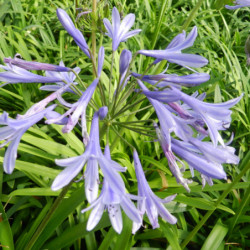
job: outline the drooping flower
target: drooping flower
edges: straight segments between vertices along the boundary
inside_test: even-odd
[[[0,81],[3,82],[7,82],[4,84],[0,85],[0,87],[2,87],[7,84],[10,83],[46,83],[63,82],[64,79],[62,78],[46,76],[37,75],[19,67],[9,64],[5,65],[0,65],[0,69],[1,68],[5,70],[4,72],[0,72]]]
[[[120,14],[115,6],[112,11],[112,26],[109,20],[105,18],[103,20],[105,27],[108,33],[106,33],[111,39],[112,37],[112,51],[116,51],[120,43],[125,41],[129,38],[135,35],[141,31],[142,30],[138,29],[128,32],[133,25],[135,20],[135,15],[130,13],[121,22],[120,18]]]
[[[222,166],[219,162],[221,161],[217,159],[217,163],[213,161],[214,157],[208,157],[207,159],[208,153],[205,155],[203,155],[199,153],[199,149],[192,149],[189,147],[185,145],[186,144],[176,139],[172,139],[172,151],[183,159],[188,163],[190,167],[195,169],[205,176],[211,178],[220,179],[224,179],[226,178],[226,174]],[[221,149],[221,153],[223,150],[225,155],[226,150]],[[235,163],[235,158],[234,160],[230,160],[230,162],[234,161]],[[227,155],[229,155],[228,153],[227,151]]]
[[[186,38],[186,32],[184,30],[182,34],[177,35],[167,47],[165,50],[139,50],[137,53],[156,58],[157,60],[154,61],[154,63],[158,63],[162,60],[167,60],[172,63],[178,64],[185,67],[185,66],[194,67],[201,67],[205,66],[208,62],[208,60],[202,56],[191,54],[182,53],[182,50],[192,46],[197,36],[197,27],[195,26]]]
[[[86,125],[86,109],[91,99],[97,85],[98,84],[100,75],[102,68],[104,57],[104,49],[102,46],[99,51],[98,62],[98,76],[85,91],[77,102],[71,105],[61,100],[63,105],[71,107],[70,108],[70,109],[60,116],[53,119],[50,119],[46,121],[47,124],[56,123],[68,116],[69,116],[68,122],[65,125],[62,130],[65,134],[71,131],[75,126],[78,122],[80,117],[81,117],[81,121],[83,138],[85,145],[87,144],[88,140],[88,135]]]
[[[190,190],[188,186],[188,184],[192,183],[192,180],[186,179],[184,178],[182,173],[185,169],[185,165],[183,164],[181,160],[180,160],[173,154],[172,149],[172,145],[171,143],[171,148],[169,143],[166,139],[166,136],[164,136],[164,131],[158,127],[156,123],[155,122],[154,126],[156,130],[156,133],[162,149],[168,161],[170,170],[175,177],[177,182],[184,186],[185,189],[189,192],[190,192]],[[179,167],[177,163],[177,161],[182,164],[182,168]]]
[[[60,66],[51,64],[37,62],[31,61],[26,61],[15,57],[14,59],[10,58],[4,58],[4,62],[9,64],[10,65],[14,65],[27,70],[44,70],[49,71],[66,72],[71,71],[71,69],[67,67],[59,65]]]
[[[236,4],[235,6],[225,5],[225,8],[230,9],[236,9],[244,7],[250,7],[250,0],[238,0],[234,1],[234,4]]]
[[[229,109],[238,103],[242,97],[242,95],[239,97],[228,101],[223,103],[206,103],[186,94],[175,88],[172,88],[167,90],[161,91],[143,91],[146,96],[162,102],[173,102],[174,99],[183,101],[185,103],[191,108],[203,119],[206,124],[208,128],[211,139],[216,147],[218,140],[224,147],[224,143],[222,138],[218,131],[219,130],[223,130],[227,129],[230,125],[231,119],[231,115],[232,111]]]
[[[59,20],[63,26],[72,37],[76,43],[86,55],[90,58],[90,55],[88,46],[82,33],[77,29],[69,16],[63,9],[59,8],[57,10],[57,15]]]
[[[136,150],[134,150],[133,155],[136,174],[137,179],[138,183],[138,196],[143,198],[145,198],[138,201],[138,205],[137,206],[139,211],[140,211],[142,216],[146,213],[150,222],[152,225],[153,229],[159,227],[158,221],[158,217],[159,215],[170,224],[174,224],[178,221],[177,220],[174,216],[170,214],[168,210],[164,207],[163,203],[168,203],[173,200],[176,196],[177,195],[173,195],[168,197],[164,199],[161,199],[154,194],[151,189],[148,183],[144,174],[143,169]],[[134,233],[141,227],[142,223],[142,222],[138,223],[137,221],[133,222],[133,228],[132,232]]]
[[[133,221],[141,225],[141,217],[139,212],[133,203],[130,199],[132,196],[128,194],[124,191],[122,195],[115,189],[111,188],[110,183],[104,177],[102,190],[99,197],[94,201],[91,204],[88,208],[82,210],[82,214],[83,213],[93,208],[88,220],[87,226],[87,230],[90,231],[97,225],[100,220],[105,209],[107,209],[111,223],[115,231],[120,234],[122,230],[123,226],[122,218],[121,209],[122,208],[128,217]],[[104,154],[107,159],[111,160],[110,156],[109,147],[106,145]]]
[[[173,86],[179,88],[180,86],[184,86],[189,87],[195,86],[205,82],[209,80],[210,78],[209,74],[205,73],[192,73],[194,74],[180,76],[175,74],[168,74],[148,75],[144,75],[141,79],[141,75],[136,73],[132,73],[133,76],[153,85],[156,87],[160,88],[169,86]]]
[[[99,112],[95,112],[92,122],[90,136],[85,152],[82,155],[65,159],[57,160],[55,161],[58,166],[65,167],[63,171],[56,177],[52,185],[51,189],[55,191],[65,186],[71,182],[80,172],[83,168],[87,162],[85,181],[85,185],[87,185],[85,190],[87,199],[90,202],[94,201],[97,197],[97,193],[99,182],[97,176],[97,165],[99,165],[101,169],[103,174],[111,188],[111,189],[116,190],[117,194],[123,195],[125,191],[125,187],[123,181],[121,177],[116,171],[125,171],[126,169],[122,167],[117,163],[111,160],[104,156],[102,152],[100,147],[99,136],[99,127],[98,118]]]
[[[193,131],[192,130],[188,125],[190,122],[172,114],[165,105],[158,101],[152,98],[146,93],[151,92],[149,93],[153,92],[148,90],[142,82],[138,79],[137,80],[138,84],[146,95],[148,99],[151,103],[153,106],[155,110],[160,123],[163,134],[169,146],[168,147],[170,151],[171,147],[171,133],[174,132],[177,136],[183,140],[186,140],[193,135]],[[169,99],[173,102],[178,100],[179,98],[173,95],[173,99],[169,94]],[[159,92],[160,94],[160,91],[156,91]]]
[[[5,141],[5,142],[0,145],[0,148],[4,146],[10,142],[10,143],[5,153],[3,165],[4,170],[7,174],[11,174],[13,171],[15,166],[15,162],[17,155],[17,149],[22,136],[28,129],[42,119],[46,114],[48,112],[52,111],[56,106],[57,105],[52,105],[47,108],[28,116],[18,117],[18,119],[11,119],[9,118],[7,113],[5,111],[0,118],[0,125],[4,125],[4,126],[0,128],[0,141],[6,140]]]

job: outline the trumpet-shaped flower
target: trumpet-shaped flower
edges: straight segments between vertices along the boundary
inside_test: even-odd
[[[193,135],[193,131],[192,130],[188,125],[190,122],[172,114],[165,105],[154,99],[146,95],[148,99],[151,103],[153,106],[155,110],[160,123],[163,134],[169,146],[168,147],[170,151],[171,145],[171,138],[170,134],[174,131],[176,135],[183,140],[186,140]],[[137,79],[137,81],[144,93],[148,93],[149,92],[151,93],[139,79]],[[179,99],[174,96],[172,100],[171,98],[173,97],[169,96],[169,98],[173,101],[175,101]],[[160,94],[160,91],[156,91],[159,92]]]
[[[148,75],[144,75],[142,78],[141,77],[141,75],[136,73],[132,73],[133,77],[140,78],[142,79],[141,80],[151,84],[159,88],[170,86],[174,86],[175,87],[180,88],[180,86],[185,86],[190,87],[198,85],[209,80],[210,78],[209,74],[203,73],[194,73],[189,75],[179,76],[175,74],[168,74]]]
[[[183,159],[188,163],[190,167],[195,169],[205,176],[208,177],[218,179],[225,179],[226,177],[226,173],[225,173],[221,164],[217,163],[219,160],[216,163],[212,161],[215,158],[209,157],[207,158],[208,154],[207,152],[206,157],[205,157],[199,153],[194,152],[194,150],[190,150],[190,147],[188,147],[180,141],[176,140],[177,139],[172,139],[172,148],[173,152],[180,156]],[[226,151],[225,149],[223,153],[227,152]],[[204,152],[204,149],[201,150]]]
[[[116,51],[120,43],[125,41],[129,38],[135,35],[141,31],[142,30],[138,29],[128,32],[133,25],[135,20],[135,15],[133,14],[128,14],[121,22],[120,18],[120,14],[115,6],[112,11],[112,26],[109,20],[105,18],[103,20],[105,27],[108,33],[106,33],[111,39],[112,37],[112,51]]]
[[[58,65],[60,66],[51,64],[36,62],[30,61],[26,61],[15,57],[14,59],[10,58],[4,58],[4,62],[10,64],[10,65],[14,65],[27,70],[41,70],[52,71],[63,72],[67,72],[71,70],[70,68],[64,66]]]
[[[185,67],[185,66],[196,67],[201,67],[205,66],[208,62],[208,60],[202,56],[191,54],[182,53],[182,50],[192,46],[197,36],[197,27],[195,26],[186,38],[186,32],[184,30],[182,34],[177,35],[167,47],[165,50],[139,50],[138,53],[147,56],[153,57],[157,59],[154,63],[157,63],[162,60],[167,60],[172,63],[178,64]]]
[[[82,155],[66,159],[56,160],[56,164],[65,168],[55,179],[52,185],[52,190],[57,190],[65,186],[71,182],[80,172],[83,168],[87,162],[87,166],[85,178],[86,191],[86,196],[89,202],[94,201],[97,197],[97,191],[99,185],[97,175],[97,165],[99,164],[104,176],[109,184],[112,190],[116,190],[116,193],[122,195],[125,193],[125,187],[123,181],[121,177],[116,171],[125,171],[126,169],[122,167],[117,163],[111,160],[104,156],[101,150],[99,142],[99,127],[98,118],[99,112],[96,112],[93,118],[91,127],[90,138],[85,151]]]
[[[21,117],[23,118],[15,119],[11,119],[9,118],[7,113],[5,111],[0,118],[0,124],[5,126],[0,128],[0,141],[6,140],[5,141],[5,142],[0,145],[0,147],[2,147],[6,145],[6,144],[10,142],[10,143],[6,151],[4,158],[3,166],[4,170],[7,174],[11,174],[13,171],[15,166],[15,162],[17,155],[17,149],[22,136],[28,129],[43,118],[46,114],[48,112],[52,111],[55,107],[57,105],[51,105],[51,106],[32,115],[26,116]]]
[[[0,87],[2,87],[7,84],[10,83],[46,83],[63,82],[64,79],[56,77],[45,76],[37,75],[26,70],[22,68],[9,64],[5,65],[7,66],[1,65],[0,64],[0,68],[4,69],[5,70],[4,72],[0,72],[0,81],[2,82],[6,82],[6,83],[1,85]]]
[[[199,100],[194,97],[188,95],[175,88],[163,91],[143,91],[148,97],[153,98],[159,101],[164,102],[173,102],[173,100],[180,100],[187,104],[191,108],[203,119],[207,126],[209,131],[210,136],[215,146],[217,145],[218,141],[224,146],[224,143],[222,138],[218,131],[219,130],[224,130],[228,128],[230,124],[231,120],[231,115],[232,111],[229,109],[238,103],[242,97],[242,95],[239,97],[223,103],[206,103]]]
[[[69,16],[63,9],[58,8],[57,11],[57,15],[59,20],[63,26],[72,37],[76,43],[86,55],[90,58],[90,56],[89,49],[84,37],[81,32],[77,29]]]
[[[177,195],[173,195],[168,197],[164,199],[161,199],[154,194],[151,189],[148,183],[144,174],[143,169],[136,150],[134,150],[133,156],[137,180],[138,182],[138,196],[139,196],[145,199],[143,199],[138,201],[138,205],[137,206],[143,217],[144,212],[145,213],[146,213],[150,222],[151,223],[153,228],[155,228],[159,227],[158,221],[158,217],[159,215],[170,224],[174,224],[178,221],[177,220],[174,216],[170,214],[163,204],[164,203],[168,203],[173,200],[176,196]],[[141,227],[142,223],[142,222],[137,223],[139,222],[134,221],[133,224],[133,228],[132,232],[134,233]]]
[[[121,207],[130,219],[136,223],[141,224],[141,217],[139,212],[136,208],[134,204],[130,199],[129,195],[125,193],[122,196],[116,189],[112,189],[109,182],[104,178],[102,190],[100,195],[97,200],[96,200],[87,208],[82,210],[82,214],[88,210],[93,209],[89,217],[87,225],[87,230],[90,231],[97,225],[100,220],[105,209],[107,209],[112,226],[117,233],[120,234],[122,230],[123,226],[121,210]]]
[[[56,123],[60,122],[63,119],[68,116],[69,116],[68,122],[65,125],[62,130],[65,134],[71,131],[75,126],[78,122],[80,117],[81,117],[82,132],[85,145],[87,144],[88,140],[88,135],[86,125],[86,110],[87,106],[91,99],[97,85],[99,81],[99,78],[96,78],[91,84],[85,91],[77,102],[71,105],[69,105],[70,109],[62,115],[53,119],[50,119],[46,121],[47,124]],[[104,49],[105,48],[101,47],[99,52],[98,63],[98,76],[100,76],[104,58]],[[68,104],[64,102],[62,103],[67,106]]]
[[[141,217],[139,212],[136,208],[135,205],[131,202],[130,197],[134,197],[130,195],[125,193],[122,195],[114,189],[111,188],[108,182],[104,177],[102,190],[100,195],[97,200],[93,201],[90,207],[82,210],[82,214],[88,210],[93,209],[88,220],[87,227],[88,231],[92,230],[98,223],[101,218],[103,213],[105,209],[107,209],[111,223],[114,229],[117,233],[121,233],[123,225],[121,211],[121,207],[129,218],[137,223],[141,223]],[[104,154],[107,159],[111,160],[110,154],[110,150],[108,145],[106,145]]]
[[[244,7],[250,7],[250,0],[238,0],[234,1],[234,4],[236,4],[235,6],[225,5],[225,8],[230,9],[236,9]]]
[[[163,130],[158,127],[156,123],[154,125],[155,127],[157,136],[163,151],[168,161],[170,170],[175,177],[177,182],[184,186],[185,189],[189,192],[190,192],[190,190],[188,186],[189,183],[192,183],[192,180],[185,179],[183,176],[182,171],[186,170],[185,169],[185,165],[173,154],[172,149],[172,143],[171,145],[171,149],[169,143],[165,138]],[[177,161],[181,163],[182,164],[182,168],[180,169],[177,163]]]

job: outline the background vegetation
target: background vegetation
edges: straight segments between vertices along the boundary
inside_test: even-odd
[[[188,94],[196,90],[207,93],[206,102],[222,102],[236,97],[244,92],[244,98],[233,108],[232,121],[229,131],[223,132],[223,136],[227,141],[233,131],[235,137],[232,145],[241,159],[239,166],[226,164],[224,167],[228,175],[228,180],[214,180],[214,186],[202,188],[199,175],[195,173],[195,181],[190,185],[192,193],[187,193],[185,189],[178,185],[168,169],[166,160],[161,153],[159,143],[149,143],[152,139],[135,131],[121,127],[117,128],[119,134],[124,134],[125,138],[138,149],[150,186],[160,198],[174,193],[178,194],[175,201],[165,206],[179,219],[177,225],[170,225],[160,219],[160,228],[153,230],[145,221],[145,228],[141,228],[135,235],[131,235],[131,222],[124,216],[124,227],[121,235],[116,234],[111,226],[106,213],[94,231],[86,232],[86,225],[88,214],[79,213],[87,204],[84,195],[83,182],[74,183],[60,204],[56,198],[61,193],[51,191],[50,186],[60,169],[55,166],[54,159],[74,156],[84,152],[79,130],[66,134],[62,134],[59,125],[49,125],[39,124],[31,128],[22,138],[18,151],[18,159],[16,163],[16,169],[12,175],[5,175],[1,166],[5,149],[0,149],[0,243],[4,249],[52,249],[175,249],[247,249],[250,245],[249,209],[250,189],[249,171],[250,163],[249,143],[250,113],[248,97],[250,93],[249,76],[244,49],[245,42],[249,34],[250,26],[249,22],[250,7],[233,11],[223,8],[224,3],[229,1],[165,0],[107,1],[103,0],[98,3],[96,26],[97,48],[103,44],[109,53],[111,49],[107,43],[109,38],[105,37],[102,22],[103,17],[110,18],[112,6],[116,6],[121,13],[136,13],[136,27],[142,29],[142,33],[121,46],[134,52],[140,49],[165,48],[174,36],[185,29],[189,32],[195,24],[198,28],[199,34],[194,46],[187,50],[200,54],[209,59],[209,64],[198,71],[211,73],[211,80],[199,86],[185,90]],[[75,21],[78,12],[76,8],[91,9],[91,2],[63,0],[0,0],[0,63],[3,64],[3,57],[12,57],[18,52],[24,59],[57,64],[62,59],[68,67],[79,66],[82,70],[80,75],[87,83],[92,81],[91,65],[63,28],[57,18],[55,10],[59,7],[65,9]],[[0,89],[0,112],[7,111],[11,117],[24,113],[31,105],[45,97],[47,93],[39,90],[40,84],[10,84]],[[112,136],[112,158],[128,168],[125,181],[127,189],[132,193],[136,193],[136,179],[132,163],[131,150],[114,132]],[[92,14],[79,18],[77,23],[91,47]],[[133,71],[142,73],[150,61],[138,55]],[[133,117],[133,121],[150,118],[153,109],[144,109]],[[168,72],[185,72],[180,67],[171,65]],[[152,73],[159,73],[166,67],[166,63],[162,62]],[[110,68],[110,61],[105,59],[104,70]],[[115,70],[114,78],[118,79],[119,71]],[[115,60],[115,65],[119,65],[119,56]],[[190,173],[186,170],[185,177],[190,177]],[[127,116],[118,118],[124,122]],[[103,73],[104,84],[107,76]],[[197,12],[191,13],[196,6]],[[96,95],[95,102],[100,103]],[[141,107],[146,107],[146,101]]]

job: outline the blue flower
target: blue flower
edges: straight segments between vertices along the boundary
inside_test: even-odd
[[[226,174],[221,164],[219,164],[220,160],[218,158],[215,163],[214,161],[213,161],[216,156],[207,158],[209,149],[208,148],[207,153],[206,155],[200,154],[206,150],[203,147],[201,151],[195,147],[196,148],[193,148],[178,140],[174,139],[172,139],[172,148],[173,152],[179,156],[187,162],[192,172],[192,167],[201,173],[203,178],[205,177],[209,179],[213,178],[218,179],[224,179],[226,178]],[[224,149],[220,148],[219,151],[218,148],[214,148],[214,153],[217,149],[218,151],[219,152],[230,156],[229,152],[225,152],[229,149]],[[236,157],[235,156],[231,157],[230,163],[231,161],[235,162],[235,159],[231,160]],[[202,146],[204,147],[207,146],[206,143]],[[199,142],[201,143],[199,144],[203,143],[205,142]]]
[[[46,71],[45,73],[46,77],[50,77],[55,78],[62,79],[66,82],[58,81],[60,82],[54,82],[57,84],[53,85],[45,85],[41,87],[40,86],[40,90],[49,91],[55,91],[59,89],[64,86],[65,86],[65,82],[69,84],[73,84],[76,85],[79,83],[75,82],[76,76],[73,72],[62,72]],[[78,67],[76,67],[73,69],[76,74],[79,74],[80,72],[80,68]],[[68,92],[75,93],[74,91],[69,88],[66,91]],[[62,60],[59,65],[64,68],[64,64]]]
[[[115,231],[120,234],[122,230],[123,226],[122,218],[121,209],[122,208],[128,217],[133,221],[137,223],[141,224],[141,219],[140,212],[136,208],[132,201],[131,202],[130,197],[134,197],[128,194],[123,191],[115,189],[114,190],[104,175],[103,185],[102,190],[99,197],[94,201],[91,204],[88,208],[82,210],[82,214],[83,213],[93,208],[88,220],[87,226],[87,230],[90,231],[97,225],[100,220],[105,209],[107,209],[111,223]],[[106,146],[104,156],[109,160],[111,160],[110,155],[109,148],[110,147]]]
[[[142,217],[144,213],[146,213],[150,222],[151,223],[153,228],[155,228],[159,227],[158,221],[158,217],[159,215],[170,224],[174,224],[178,221],[177,220],[174,216],[170,214],[163,204],[164,203],[168,203],[173,200],[176,196],[177,195],[173,195],[168,197],[164,199],[161,199],[154,194],[149,186],[143,171],[138,155],[136,150],[134,150],[133,156],[137,180],[138,182],[138,196],[145,199],[138,200],[138,208],[141,213]],[[137,223],[139,222],[134,221],[133,226],[133,228],[132,232],[134,233],[141,227],[142,223],[142,222]]]
[[[195,26],[186,38],[186,32],[184,30],[182,34],[177,35],[173,40],[167,47],[165,50],[139,50],[137,53],[152,57],[157,58],[154,63],[157,63],[162,60],[168,60],[169,62],[178,64],[185,67],[187,66],[194,67],[201,67],[205,66],[208,62],[208,60],[202,56],[191,54],[182,53],[182,50],[192,46],[197,36],[197,27]]]
[[[7,113],[5,111],[0,118],[0,125],[4,125],[4,126],[0,128],[0,141],[5,140],[5,142],[0,145],[0,148],[4,146],[10,142],[10,143],[5,153],[3,165],[4,170],[7,174],[11,174],[13,171],[15,166],[15,162],[17,155],[17,149],[22,136],[28,129],[43,118],[46,114],[48,112],[52,111],[55,107],[57,105],[52,105],[47,108],[35,113],[36,114],[30,115],[28,115],[21,117],[19,115],[18,119],[11,119],[9,118]]]
[[[236,9],[244,7],[250,7],[250,0],[237,0],[233,2],[236,4],[235,6],[225,5],[225,8],[230,9]]]
[[[125,87],[130,76],[129,76],[125,79],[127,72],[129,68],[130,63],[132,59],[132,55],[131,51],[124,49],[121,54],[120,57],[119,69],[120,73],[120,77],[119,86],[122,86],[122,90]]]
[[[99,112],[95,112],[92,122],[90,136],[85,152],[82,155],[66,159],[56,160],[56,164],[60,166],[65,167],[63,171],[56,177],[52,185],[52,190],[57,190],[65,186],[71,182],[80,172],[83,168],[87,162],[85,173],[85,188],[86,196],[89,202],[93,201],[97,198],[99,182],[97,167],[99,165],[101,169],[103,174],[111,188],[111,189],[116,190],[116,193],[123,195],[125,192],[125,187],[123,181],[121,177],[116,171],[123,171],[127,170],[119,165],[119,164],[104,156],[101,150],[99,142],[99,127],[98,120]]]
[[[125,41],[129,38],[135,35],[141,31],[142,30],[138,29],[128,32],[133,25],[135,20],[135,15],[133,14],[129,14],[124,18],[122,23],[120,19],[120,15],[116,7],[115,6],[112,11],[112,26],[109,20],[105,18],[103,20],[105,27],[108,32],[109,33],[105,33],[111,38],[112,38],[112,51],[116,51],[120,43]]]
[[[90,101],[98,83],[102,68],[104,59],[104,49],[102,46],[99,51],[98,60],[98,76],[85,91],[77,102],[73,104],[66,103],[58,94],[59,100],[61,103],[69,108],[65,113],[60,116],[56,116],[55,118],[50,119],[46,121],[47,124],[56,123],[60,123],[65,117],[69,116],[68,121],[65,125],[62,130],[65,134],[71,131],[75,126],[78,122],[80,117],[81,117],[82,132],[83,138],[85,145],[87,144],[88,140],[88,135],[86,125],[86,109]]]
[[[1,85],[0,87],[2,87],[7,84],[10,83],[46,83],[63,82],[64,78],[37,75],[19,67],[9,64],[5,65],[7,66],[1,65],[0,64],[0,68],[4,69],[5,70],[4,72],[0,72],[0,82],[6,82],[6,83]]]
[[[71,69],[67,67],[63,66],[59,65],[61,66],[51,64],[36,62],[30,61],[26,61],[15,57],[14,59],[10,58],[4,58],[4,62],[10,64],[10,65],[14,65],[27,70],[44,70],[49,71],[66,72],[71,71]]]
[[[132,73],[133,76],[153,85],[156,87],[160,88],[169,86],[173,86],[179,88],[182,86],[190,87],[199,85],[200,84],[209,80],[210,78],[209,74],[203,73],[195,73],[188,75],[179,76],[175,74],[168,74],[148,75],[144,75],[141,79],[141,75],[136,73]]]
[[[71,36],[72,36],[76,43],[86,55],[90,58],[90,56],[89,49],[84,37],[81,32],[77,29],[71,19],[66,12],[62,9],[58,8],[57,11],[57,15],[59,20],[63,26]]]
[[[198,115],[199,115],[206,124],[211,138],[211,139],[216,147],[218,140],[224,147],[224,143],[222,138],[218,131],[219,130],[223,130],[227,129],[230,125],[231,119],[231,115],[232,111],[228,109],[235,105],[239,102],[243,95],[239,97],[223,103],[206,103],[199,100],[194,97],[188,95],[175,88],[172,88],[167,90],[161,91],[143,91],[148,97],[153,98],[159,101],[164,102],[172,102],[177,100],[181,100],[191,108]]]

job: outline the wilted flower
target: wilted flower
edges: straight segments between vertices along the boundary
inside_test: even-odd
[[[130,13],[121,22],[120,18],[120,14],[115,6],[112,11],[112,26],[109,20],[105,18],[103,20],[105,27],[108,32],[109,33],[105,33],[111,38],[112,38],[112,51],[116,51],[120,43],[125,41],[129,38],[135,35],[141,31],[142,30],[138,29],[128,32],[133,25],[135,20],[135,15]]]
[[[250,7],[250,0],[238,0],[234,1],[234,4],[236,4],[235,6],[225,5],[225,8],[230,9],[236,9],[244,7]]]
[[[145,213],[146,213],[150,222],[151,223],[153,228],[155,228],[159,227],[158,221],[158,217],[159,215],[170,224],[174,224],[178,221],[177,220],[174,216],[170,214],[168,210],[164,207],[163,203],[168,203],[173,200],[176,196],[177,195],[173,195],[168,197],[164,199],[161,199],[154,194],[151,189],[147,181],[145,176],[136,150],[134,150],[133,156],[137,180],[138,182],[138,196],[145,199],[143,199],[139,200],[137,206],[143,217],[144,212]],[[133,229],[132,232],[134,233],[141,227],[142,223],[143,222],[137,223],[139,222],[134,221],[133,225]]]
[[[59,8],[57,10],[57,15],[59,20],[63,26],[71,36],[72,36],[76,43],[86,55],[90,58],[89,49],[84,37],[81,32],[77,29],[69,16],[63,9]]]
[[[169,62],[178,64],[185,67],[185,66],[196,67],[201,67],[205,66],[208,62],[208,60],[202,56],[191,54],[182,53],[181,51],[189,47],[193,46],[193,44],[197,36],[197,27],[195,26],[186,38],[186,32],[184,30],[182,34],[177,35],[173,40],[167,47],[165,50],[139,50],[137,53],[152,57],[157,58],[154,63],[157,63],[162,60],[168,60]]]
[[[13,172],[15,166],[15,162],[17,155],[17,149],[22,136],[28,129],[43,118],[46,114],[48,112],[52,111],[56,106],[57,105],[52,105],[47,108],[43,110],[32,115],[26,116],[21,117],[23,118],[15,119],[11,119],[9,118],[7,113],[5,111],[0,118],[0,125],[4,125],[4,126],[0,128],[0,141],[5,140],[5,142],[4,143],[0,145],[1,148],[10,142],[11,142],[8,147],[5,154],[4,158],[3,167],[5,172],[9,174]]]

